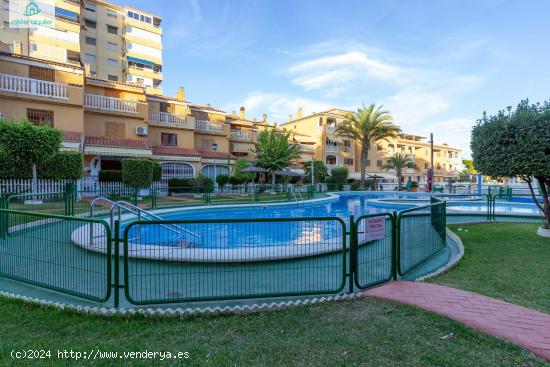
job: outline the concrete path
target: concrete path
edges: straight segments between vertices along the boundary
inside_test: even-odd
[[[363,295],[375,297],[416,306],[423,309],[437,313],[458,321],[472,328],[477,329],[491,335],[507,339],[514,343],[522,346],[544,359],[550,360],[550,315],[474,293],[430,283],[398,281],[364,291]]]

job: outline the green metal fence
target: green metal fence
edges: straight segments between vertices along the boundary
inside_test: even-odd
[[[411,271],[428,260],[446,247],[446,203],[437,199],[433,199],[435,202],[431,205],[405,210],[398,213],[396,221],[397,243],[397,270],[400,276],[404,276]]]
[[[355,221],[351,220],[351,242],[352,250],[350,254],[355,285],[362,290],[391,280],[395,277],[396,238],[395,227],[396,213],[383,213],[361,216]]]
[[[111,234],[108,225],[104,221],[47,214],[0,209],[0,276],[97,302],[105,302],[110,298],[111,290],[111,259],[110,255],[111,249]],[[95,226],[95,233],[94,244],[104,246],[105,254],[88,251],[75,245],[72,241],[79,241],[83,242],[89,240],[86,231],[74,232],[81,227],[86,227],[91,225]],[[18,223],[10,226],[9,223]]]
[[[214,300],[337,293],[344,289],[346,283],[347,267],[346,225],[342,219],[334,217],[320,217],[316,218],[187,220],[159,221],[134,221],[124,229],[124,287],[127,300],[135,305]],[[160,261],[143,260],[135,257],[156,258]]]

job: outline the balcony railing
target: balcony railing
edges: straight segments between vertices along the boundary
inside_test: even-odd
[[[326,152],[338,152],[338,146],[332,145],[326,145],[325,148]]]
[[[149,122],[155,124],[163,124],[181,127],[194,128],[192,121],[185,116],[181,115],[177,115],[165,112],[155,111],[149,111]]]
[[[332,134],[334,134],[337,128],[336,126],[327,126],[326,129],[327,133]]]
[[[196,120],[195,129],[199,131],[204,131],[218,133],[223,133],[223,127],[222,123],[216,123],[208,121],[202,120]]]
[[[138,105],[136,101],[132,101],[92,94],[85,94],[85,98],[84,107],[110,111],[130,113],[138,113]]]
[[[326,163],[328,164],[325,164],[327,168],[327,169],[331,170],[332,169],[338,168],[338,164],[332,164]]]
[[[299,144],[300,147],[303,152],[313,152],[315,151],[315,147],[312,145],[303,144]]]
[[[6,74],[0,74],[0,90],[2,91],[25,94],[36,96],[63,99],[68,99],[67,85],[65,84],[58,83],[23,77]]]
[[[251,141],[252,139],[252,133],[249,131],[236,130],[232,130],[230,133],[231,140],[232,139],[238,140]]]
[[[405,168],[405,173],[408,174],[414,174],[416,173],[416,169],[414,168]]]

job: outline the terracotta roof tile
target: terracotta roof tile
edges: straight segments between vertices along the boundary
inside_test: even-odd
[[[153,151],[154,156],[155,155],[168,156],[183,156],[200,157],[201,155],[200,153],[192,149],[174,147],[158,146],[154,146],[152,147]]]
[[[138,140],[118,138],[112,138],[96,136],[86,136],[85,141],[86,145],[103,146],[121,147],[132,148],[137,148],[148,149],[150,148],[146,140]]]
[[[67,131],[63,131],[63,141],[68,142],[81,142],[82,136],[83,135],[81,132]]]
[[[194,104],[190,104],[189,107],[193,109],[198,109],[211,111],[215,112],[226,113],[225,111],[209,106],[198,105]]]
[[[232,155],[228,153],[221,152],[207,151],[201,151],[199,152],[202,158],[211,159],[219,159],[217,158],[224,159],[232,159],[236,158]]]

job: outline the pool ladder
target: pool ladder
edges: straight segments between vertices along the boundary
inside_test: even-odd
[[[294,198],[294,199],[298,205],[299,203],[299,202],[304,200],[300,192],[295,190],[294,187],[291,187],[290,190],[290,192]]]
[[[163,218],[150,212],[125,201],[119,201],[115,202],[103,197],[98,197],[91,202],[90,218],[94,218],[95,214],[95,209],[97,202],[102,201],[110,204],[110,228],[114,229],[114,223],[115,209],[117,212],[118,220],[120,223],[122,216],[122,212],[125,211],[130,213],[136,216],[138,220],[163,220]],[[172,224],[158,224],[162,227],[181,236],[186,235],[190,235],[196,238],[200,238],[200,235],[179,226]],[[90,244],[92,244],[94,239],[93,226],[93,222],[90,226]]]

